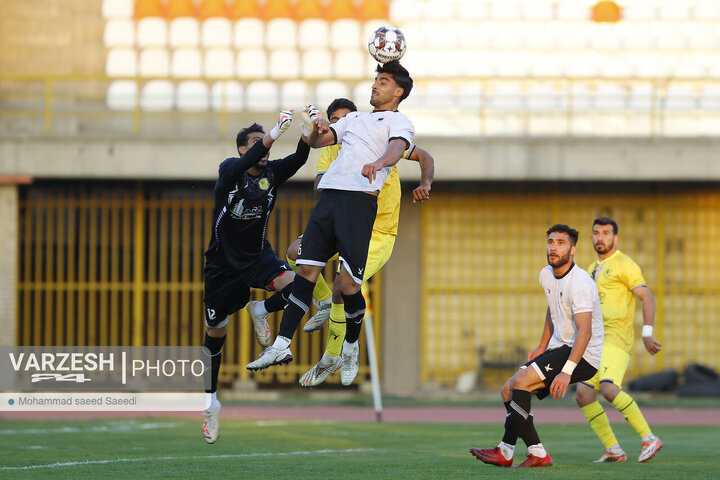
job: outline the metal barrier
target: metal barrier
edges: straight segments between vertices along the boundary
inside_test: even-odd
[[[651,80],[632,78],[516,78],[415,78],[414,92],[401,106],[418,123],[418,133],[494,136],[518,135],[609,136],[655,136],[659,135],[714,136],[720,134],[720,80],[665,78]],[[168,119],[195,122],[201,133],[226,133],[229,121],[247,118],[248,108],[228,108],[227,96],[223,96],[220,105],[201,111],[179,111],[171,107],[164,111],[147,111],[141,108],[140,93],[144,85],[153,80],[168,80],[175,86],[185,81],[219,82],[236,81],[245,87],[254,81],[268,79],[119,77],[91,74],[48,75],[0,73],[0,117],[27,120],[37,133],[144,134],[157,123]],[[128,111],[112,110],[106,105],[108,86],[115,80],[133,81],[137,92]],[[320,101],[315,90],[318,81],[306,80],[308,88],[303,97],[294,100],[299,105]],[[349,93],[357,83],[367,83],[369,92],[370,79],[346,80]],[[272,79],[279,88],[296,79]],[[275,109],[254,109],[254,113],[275,113]],[[169,126],[162,130],[163,135],[173,134],[173,128]],[[59,121],[72,121],[71,126],[58,126]],[[277,104],[281,104],[282,93],[278,93]],[[365,100],[358,99],[361,109]]]
[[[19,223],[18,290],[18,345],[199,345],[204,339],[203,278],[204,255],[212,222],[212,185],[189,186],[147,185],[142,187],[110,186],[95,183],[69,187],[39,185],[21,188]],[[243,309],[231,317],[223,358],[222,382],[252,378],[261,383],[293,383],[322,356],[327,331],[310,335],[298,332],[293,343],[294,362],[286,366],[252,374],[244,366],[263,351],[254,339],[252,323]],[[288,187],[282,191],[268,228],[268,239],[282,258],[287,247],[302,231],[315,201],[310,186]],[[370,285],[376,308],[381,302],[381,274]],[[362,351],[360,378],[368,378],[369,367]],[[277,332],[281,314],[273,314],[270,321],[273,332]],[[269,293],[253,289],[254,299],[265,299]],[[330,264],[325,271],[325,278],[332,278],[333,270]],[[381,319],[381,309],[375,309],[376,326]],[[328,379],[330,383],[340,382],[337,375]],[[376,328],[376,341],[380,341],[380,328]]]

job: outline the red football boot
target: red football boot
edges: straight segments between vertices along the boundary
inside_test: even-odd
[[[470,452],[478,459],[485,463],[502,467],[511,467],[514,459],[506,459],[503,455],[499,447],[496,447],[491,449],[486,449],[470,448]]]
[[[545,457],[540,457],[530,454],[527,455],[528,458],[520,464],[514,467],[537,467],[552,466],[553,464],[550,455],[546,453]]]

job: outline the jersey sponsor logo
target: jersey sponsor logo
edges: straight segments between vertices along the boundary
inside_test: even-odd
[[[231,210],[231,214],[236,218],[240,218],[242,214],[244,209],[243,205],[244,201],[244,199],[240,199],[240,200],[236,205],[235,204]]]
[[[262,218],[263,210],[262,206],[256,206],[251,208],[245,209],[243,203],[244,205],[244,199],[241,199],[238,203],[234,205],[230,211],[233,218],[241,220],[251,220],[255,219]]]
[[[258,183],[258,185],[260,189],[265,191],[269,189],[270,183],[268,179],[266,178],[261,178]]]

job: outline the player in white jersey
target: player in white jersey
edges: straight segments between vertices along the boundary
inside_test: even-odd
[[[398,162],[412,142],[415,129],[408,118],[396,109],[410,92],[414,83],[407,70],[396,61],[378,65],[376,79],[372,86],[370,102],[375,109],[371,112],[352,112],[332,125],[320,117],[315,119],[308,143],[313,149],[339,143],[342,147],[337,158],[324,175],[318,186],[322,191],[304,232],[297,258],[298,270],[275,342],[262,353],[258,359],[246,366],[252,371],[291,361],[290,342],[302,318],[308,312],[315,281],[326,263],[337,251],[341,267],[337,282],[343,298],[346,321],[346,332],[341,361],[341,381],[348,386],[356,377],[359,366],[359,336],[365,309],[365,301],[360,291],[377,207],[377,196],[393,166]]]
[[[477,458],[485,463],[506,467],[512,466],[515,445],[519,436],[528,445],[527,458],[519,467],[539,467],[552,465],[552,459],[543,446],[535,429],[531,409],[531,396],[534,392],[540,400],[549,394],[556,398],[564,398],[568,385],[592,378],[599,367],[604,337],[602,313],[596,285],[587,272],[573,263],[579,233],[566,225],[556,223],[547,232],[547,266],[540,272],[540,283],[546,295],[548,305],[545,318],[545,324],[539,346],[528,353],[528,362],[509,379],[503,387],[502,394],[507,412],[504,436],[498,447],[487,449],[470,448],[470,452]]]

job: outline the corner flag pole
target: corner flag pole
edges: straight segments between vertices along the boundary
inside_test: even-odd
[[[366,310],[364,319],[366,339],[368,355],[368,361],[370,368],[374,408],[377,422],[382,422],[382,404],[381,391],[374,338],[374,331],[372,317],[372,312],[369,291],[364,282],[362,286],[362,291],[366,304]]]

